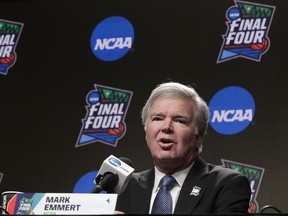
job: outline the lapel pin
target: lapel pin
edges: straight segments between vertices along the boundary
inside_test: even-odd
[[[191,195],[198,196],[201,190],[201,188],[197,186],[194,186],[190,194]]]

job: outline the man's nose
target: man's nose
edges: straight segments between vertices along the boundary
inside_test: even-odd
[[[162,131],[165,133],[169,133],[173,132],[173,124],[172,120],[168,119],[163,121]]]

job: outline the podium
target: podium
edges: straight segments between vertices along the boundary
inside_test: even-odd
[[[113,215],[115,212],[116,203],[118,194],[105,194],[97,193],[99,194],[85,193],[25,193],[12,191],[2,192],[2,213],[0,209],[2,215],[8,214],[11,215],[29,215],[33,214],[38,215],[108,215]]]

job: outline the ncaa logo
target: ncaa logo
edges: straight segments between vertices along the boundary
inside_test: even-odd
[[[126,19],[122,17],[118,16],[113,16],[105,19],[100,22],[95,28],[92,34],[90,42],[90,47],[94,55],[101,60],[106,61],[114,61],[119,59],[128,53],[131,48],[134,41],[134,29],[131,23]]]
[[[94,91],[92,91],[88,94],[87,98],[87,102],[92,105],[98,103],[99,101],[100,96],[99,96],[98,92]]]
[[[255,103],[253,98],[249,92],[245,89],[237,86],[231,86],[223,89],[217,92],[209,102],[209,109],[211,114],[209,121],[211,127],[216,131],[221,134],[230,135],[238,133],[244,130],[252,121],[255,114]]]
[[[228,13],[227,13],[230,20],[235,20],[239,18],[240,16],[240,12],[238,8],[236,7],[232,7],[234,8],[229,9]]]
[[[121,165],[121,163],[118,159],[114,158],[110,158],[109,160],[110,164],[114,165],[112,166],[120,167]]]

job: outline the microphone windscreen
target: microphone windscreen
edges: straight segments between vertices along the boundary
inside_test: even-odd
[[[134,168],[134,165],[132,161],[126,157],[119,157],[119,159],[131,167]]]

